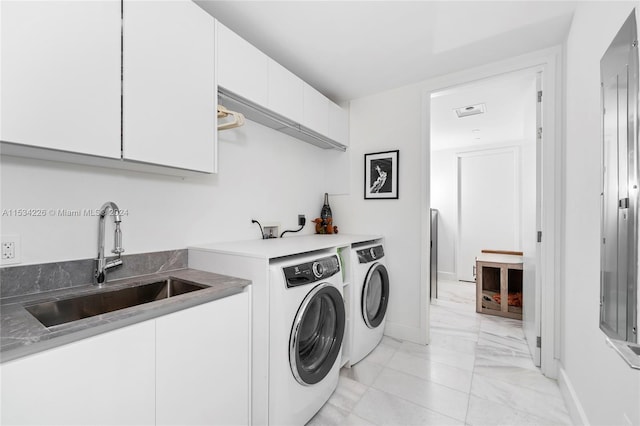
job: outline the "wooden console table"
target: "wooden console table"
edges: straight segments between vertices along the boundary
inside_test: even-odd
[[[476,312],[518,319],[522,319],[523,265],[522,256],[514,254],[490,253],[484,252],[476,258]]]

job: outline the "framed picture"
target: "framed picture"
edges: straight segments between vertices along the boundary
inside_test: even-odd
[[[399,150],[365,154],[364,199],[398,199],[398,178],[399,156]]]

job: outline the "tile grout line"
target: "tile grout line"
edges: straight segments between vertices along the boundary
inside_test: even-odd
[[[471,399],[473,384],[476,373],[475,374],[478,342],[477,340],[475,346],[476,351],[474,351],[474,363],[471,375],[471,381],[468,394],[467,403],[467,410],[466,410],[464,423],[466,425],[470,424],[468,422],[471,403]],[[478,328],[477,336],[479,340],[479,337],[481,324]],[[482,318],[479,319],[482,324]]]
[[[440,383],[436,382],[432,380],[423,378],[412,373],[401,370],[391,367],[384,367],[396,372],[408,375],[412,377],[417,379],[435,384],[457,392],[466,393],[466,392],[456,388]],[[456,369],[463,372],[470,372],[473,377],[473,373],[468,370],[466,370],[451,366],[447,364],[439,363],[436,361],[431,361],[438,364],[448,367]]]
[[[389,363],[392,357],[399,351],[400,347],[394,349],[395,350],[393,355],[385,365],[380,364],[383,368],[378,374],[372,385],[368,386],[370,388],[376,391],[382,392],[388,395],[395,397],[413,405],[427,410],[443,416],[454,420],[459,421],[459,419],[454,418],[449,415],[435,409],[424,406],[408,399],[404,397],[387,391],[373,386],[378,377],[382,374],[383,370],[388,368],[388,369],[412,376],[413,377],[420,380],[427,381],[454,391],[464,393],[464,392],[458,390],[426,379],[423,379],[412,374],[401,371],[388,366]],[[439,363],[439,364],[451,367],[456,368],[443,363]],[[430,358],[429,361],[433,361]],[[468,371],[461,369],[459,370]],[[466,414],[465,417],[466,420]]]
[[[453,420],[459,422],[460,420],[452,417],[449,415],[436,410],[432,408],[426,407],[403,397],[389,392],[387,391],[370,386],[374,390],[385,394],[391,397],[399,399],[403,401],[420,409],[425,410]]]
[[[372,385],[368,385],[360,382],[356,380],[353,380],[358,383],[362,384],[367,388],[357,400],[354,404],[352,409],[349,412],[349,414],[352,414],[360,418],[362,418],[361,417],[354,413],[354,409],[363,398],[366,393],[371,389],[377,390],[378,389],[372,387]],[[382,366],[382,371],[381,369],[373,380],[372,383],[376,380],[381,373],[384,368],[387,368],[386,365],[376,364]],[[395,354],[398,350],[399,347],[393,348],[395,350],[394,351],[392,355],[389,359],[389,360],[395,356]],[[377,426],[378,426],[378,424],[370,421],[367,419],[363,419],[365,420]],[[376,363],[371,362],[375,365]],[[390,361],[387,361],[387,365],[388,363]]]

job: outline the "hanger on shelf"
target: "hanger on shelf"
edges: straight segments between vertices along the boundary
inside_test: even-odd
[[[245,119],[243,114],[233,111],[229,110],[222,105],[218,104],[217,109],[217,117],[220,118],[233,117],[233,120],[225,123],[218,124],[217,130],[225,130],[234,128],[239,127],[244,125],[244,121]]]

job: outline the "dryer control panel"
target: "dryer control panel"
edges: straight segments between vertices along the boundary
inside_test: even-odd
[[[284,273],[287,285],[287,287],[293,287],[308,284],[330,277],[341,271],[337,255],[333,255],[328,257],[318,259],[311,262],[304,263],[297,265],[283,268]]]
[[[371,247],[357,250],[357,254],[359,263],[368,263],[373,262],[380,259],[384,256],[384,249],[382,245],[379,245]]]

